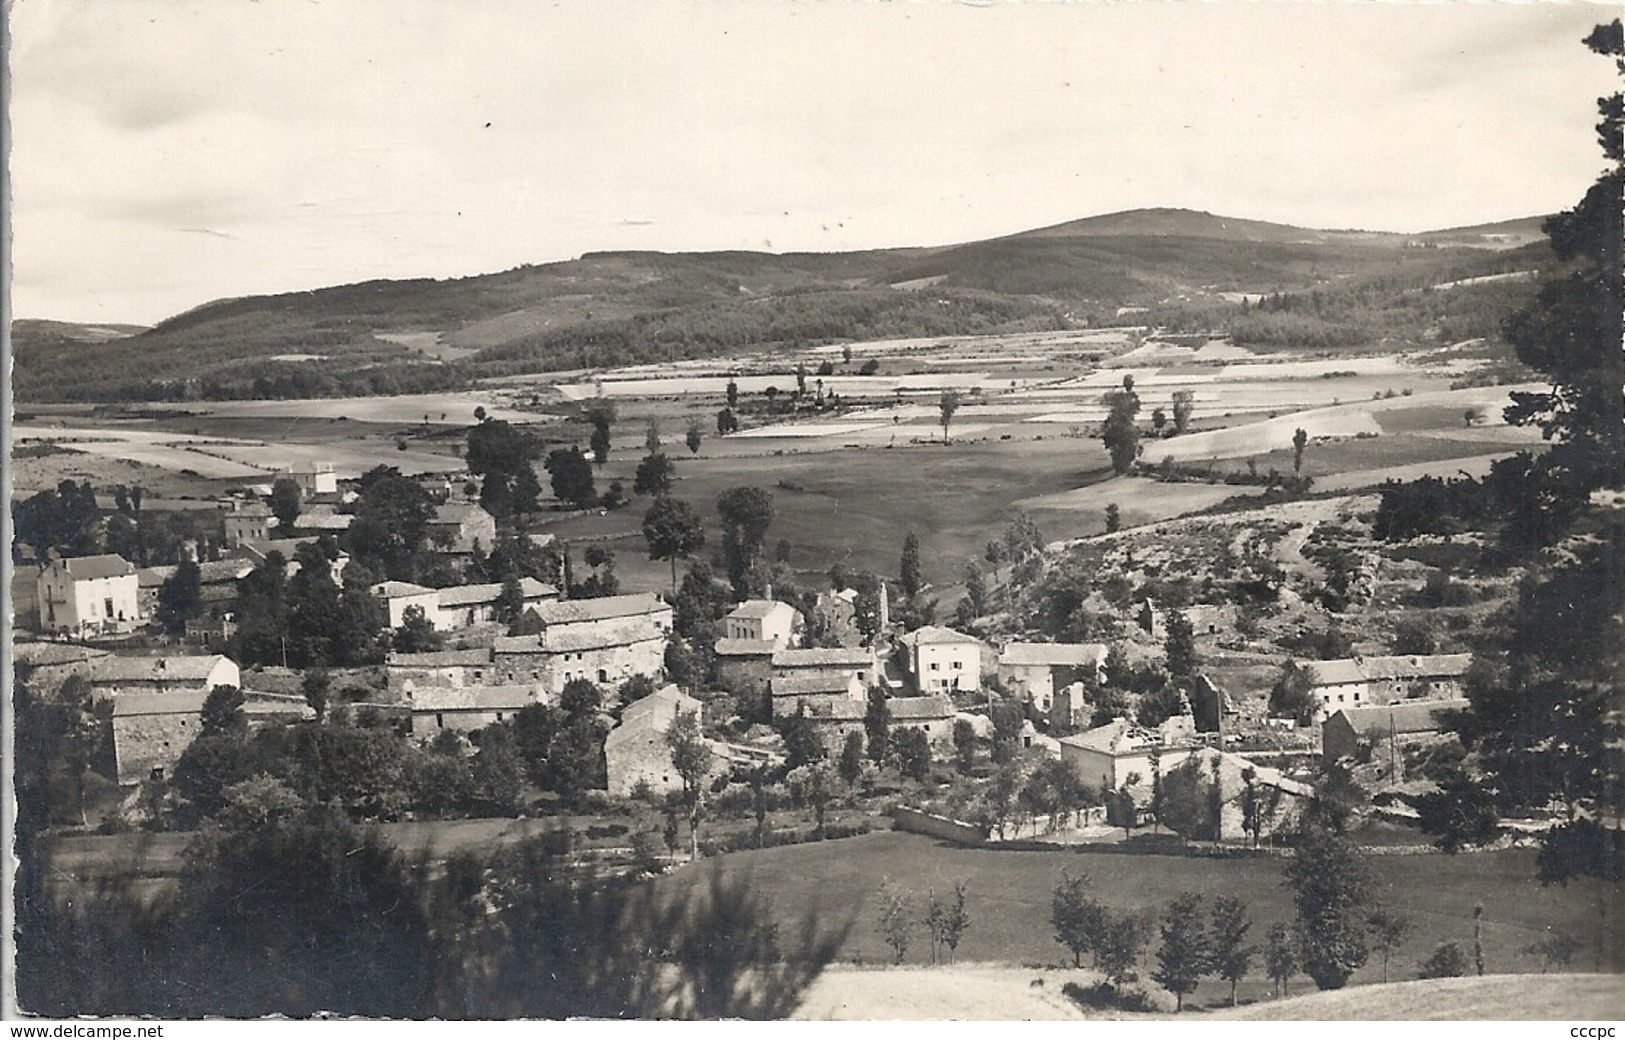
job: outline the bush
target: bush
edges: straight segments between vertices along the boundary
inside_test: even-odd
[[[1439,944],[1432,955],[1418,966],[1418,978],[1425,979],[1459,977],[1467,974],[1468,958],[1456,941]]]
[[[1140,989],[1120,990],[1109,982],[1104,981],[1087,987],[1068,981],[1062,988],[1063,995],[1085,1007],[1098,1010],[1119,1010],[1135,1012],[1148,1012],[1156,1010],[1146,992]]]
[[[616,838],[628,834],[630,830],[628,826],[621,824],[609,824],[605,825],[589,825],[585,830],[586,836],[590,839]]]

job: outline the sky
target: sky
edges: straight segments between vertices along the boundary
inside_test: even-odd
[[[1170,206],[1306,226],[1415,232],[1548,213],[1573,205],[1602,168],[1593,99],[1618,88],[1612,65],[1579,42],[1614,6],[1556,2],[1239,2],[883,2],[872,0],[11,0],[10,113],[14,317],[148,324],[213,299],[384,278],[463,276],[611,249],[821,251],[964,242],[1134,207]]]

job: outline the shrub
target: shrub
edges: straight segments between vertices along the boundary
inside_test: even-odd
[[[1424,979],[1459,977],[1467,974],[1468,958],[1456,941],[1439,944],[1432,955],[1418,966],[1418,978]]]

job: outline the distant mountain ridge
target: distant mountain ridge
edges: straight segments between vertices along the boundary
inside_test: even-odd
[[[14,321],[15,393],[25,400],[113,400],[206,397],[341,396],[448,388],[479,377],[725,354],[774,344],[897,336],[970,334],[1066,327],[1112,320],[1118,309],[1247,293],[1289,293],[1351,279],[1390,275],[1428,285],[1507,270],[1495,253],[1522,244],[1540,217],[1414,235],[1313,229],[1165,207],[1106,214],[961,245],[824,253],[606,251],[586,253],[577,259],[450,279],[375,280],[312,290],[212,301],[151,327]],[[117,337],[124,341],[117,355],[98,354],[92,366],[71,367],[69,348]]]

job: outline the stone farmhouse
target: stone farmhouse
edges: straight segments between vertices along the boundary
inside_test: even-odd
[[[206,689],[179,689],[119,696],[113,699],[111,725],[117,783],[121,785],[133,785],[149,778],[162,779],[170,771],[201,730],[201,711],[210,691]],[[243,710],[252,726],[275,720],[295,720],[313,717],[314,713],[300,697],[256,693],[244,701]]]
[[[1362,707],[1347,707],[1336,710],[1322,724],[1322,753],[1325,761],[1333,762],[1341,758],[1356,756],[1363,743],[1371,749],[1372,759],[1382,771],[1384,780],[1399,782],[1404,779],[1404,751],[1405,746],[1432,743],[1442,736],[1446,715],[1467,709],[1469,702],[1465,697],[1439,700],[1420,700]]]
[[[723,618],[724,637],[729,639],[770,642],[777,648],[799,646],[804,628],[804,620],[798,610],[788,604],[776,600],[762,599],[743,601]]]
[[[492,656],[501,683],[540,683],[547,693],[556,697],[571,680],[582,679],[601,685],[618,684],[635,675],[663,676],[665,653],[672,630],[672,607],[650,593],[579,600],[543,602],[533,608],[540,631],[534,635],[496,638]]]
[[[680,714],[693,714],[698,718],[702,702],[683,693],[675,685],[669,685],[625,707],[618,725],[607,735],[604,746],[608,791],[612,796],[628,797],[643,784],[656,794],[665,794],[681,790],[682,782],[674,766],[670,749],[666,743],[667,730]],[[713,746],[713,771],[726,761]]]
[[[1015,696],[1028,700],[1042,712],[1050,712],[1057,691],[1086,678],[1103,681],[1103,664],[1107,649],[1104,644],[1093,643],[1083,644],[1011,642],[1005,645],[998,659],[998,677]]]
[[[237,596],[237,582],[253,571],[255,565],[251,561],[241,558],[199,562],[200,598],[206,612],[217,615],[233,609]],[[144,617],[152,617],[157,611],[159,591],[164,583],[178,571],[177,565],[160,565],[137,570],[141,609]]]
[[[241,687],[240,669],[234,661],[223,655],[146,657],[112,655],[90,662],[86,676],[97,698],[115,698],[121,695],[150,695],[190,691],[206,693],[217,686]]]
[[[899,641],[905,652],[907,670],[921,694],[954,691],[974,692],[980,689],[985,645],[979,640],[950,629],[928,625],[904,635]]]
[[[864,647],[836,647],[832,648],[790,648],[777,650],[771,655],[770,664],[773,677],[789,677],[807,675],[831,675],[852,677],[865,688],[882,683],[883,677],[879,662],[873,649]]]
[[[448,632],[496,621],[497,605],[502,593],[502,583],[489,583],[433,589],[402,581],[385,581],[372,586],[369,591],[385,605],[390,629],[397,629],[405,625],[405,612],[412,607],[418,607],[435,630]],[[560,592],[554,586],[526,577],[520,580],[521,611],[557,599]]]
[[[1251,797],[1259,812],[1261,836],[1270,836],[1290,833],[1295,830],[1314,793],[1310,785],[1291,779],[1277,769],[1258,766],[1243,756],[1210,748],[1200,748],[1181,759],[1194,758],[1199,764],[1199,774],[1207,783],[1218,785],[1214,802],[1218,805],[1216,828],[1190,836],[1203,840],[1243,841],[1250,837],[1245,827],[1247,798]],[[1246,775],[1250,769],[1252,773],[1250,783]]]
[[[1472,661],[1471,654],[1366,657],[1308,662],[1317,679],[1310,691],[1319,705],[1317,718],[1321,722],[1340,709],[1387,705],[1404,700],[1435,700],[1455,698],[1463,695],[1462,679]]]
[[[447,503],[437,506],[427,526],[430,543],[445,553],[460,555],[471,554],[476,544],[488,551],[494,545],[496,538],[496,524],[494,516],[475,503]]]
[[[766,693],[772,672],[771,661],[776,651],[776,644],[769,640],[733,639],[722,637],[715,641],[716,671],[718,684],[733,693],[762,695]]]
[[[94,556],[51,560],[39,573],[36,590],[40,625],[43,631],[81,637],[127,634],[140,627],[144,620],[140,607],[139,581],[135,568],[120,556],[110,554]]]
[[[839,714],[856,704],[860,719],[867,703],[868,695],[867,687],[851,674],[813,672],[808,674],[776,676],[770,680],[769,689],[772,706],[772,715],[775,719],[792,716],[804,708],[808,716]]]
[[[385,669],[391,700],[407,701],[418,687],[446,686],[461,687],[486,685],[488,677],[494,677],[495,669],[491,649],[479,648],[413,653],[390,652],[386,657]]]
[[[538,702],[532,687],[518,685],[458,686],[416,686],[410,695],[411,731],[413,738],[428,738],[443,730],[467,732],[505,721],[527,706]]]

